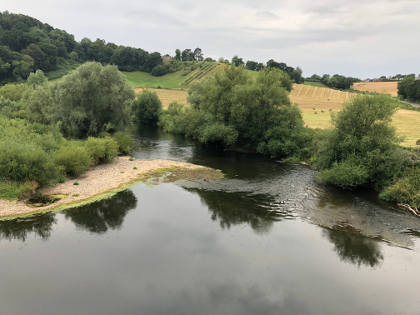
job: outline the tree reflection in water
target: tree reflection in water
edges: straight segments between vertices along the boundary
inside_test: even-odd
[[[200,197],[201,201],[206,204],[211,212],[211,218],[215,221],[219,221],[220,227],[229,229],[232,225],[249,224],[254,231],[260,233],[264,233],[268,232],[275,221],[280,221],[282,216],[279,212],[270,207],[271,197],[266,195],[256,195],[240,192],[235,192],[213,191],[191,188],[185,188],[186,190],[197,193]]]
[[[56,222],[55,214],[51,213],[43,213],[45,214],[36,215],[28,217],[19,218],[12,220],[0,221],[0,240],[5,239],[10,241],[17,240],[25,242],[29,234],[33,234],[40,237],[44,240],[48,239],[50,236],[52,231],[52,227]]]
[[[350,226],[342,227],[338,227],[338,226],[332,229],[326,229],[323,233],[334,245],[334,249],[340,258],[342,260],[359,266],[364,265],[373,267],[382,262],[384,258],[381,252],[378,241],[367,237],[363,235],[358,231]]]
[[[117,194],[111,198],[102,200],[88,205],[77,208],[66,210],[64,213],[66,218],[70,219],[77,227],[93,233],[104,233],[108,231],[108,229],[119,229],[121,226],[127,213],[132,209],[136,207],[137,200],[132,191],[126,190]]]

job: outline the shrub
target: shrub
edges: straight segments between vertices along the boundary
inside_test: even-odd
[[[19,199],[20,198],[25,194],[31,191],[32,189],[32,185],[30,182],[20,183],[12,181],[0,181],[0,199],[11,200]]]
[[[59,172],[50,154],[46,152],[39,146],[33,143],[20,143],[18,142],[12,143],[2,140],[4,141],[0,141],[0,179],[5,180],[10,180],[20,182],[31,181],[35,181],[42,185],[48,184],[57,180],[59,176]]]
[[[73,177],[77,177],[79,176],[88,170],[91,163],[91,158],[89,153],[87,149],[82,146],[82,144],[74,141],[69,141],[56,152],[55,157],[55,161],[58,166],[62,168],[66,175]]]
[[[111,131],[123,130],[129,121],[130,110],[130,106],[134,98],[134,92],[116,66],[103,66],[99,63],[89,62],[82,65],[55,83],[52,87],[52,92],[56,109],[54,121],[60,122],[61,129],[65,136],[80,138],[84,138],[87,136],[96,136],[103,131]]]
[[[334,128],[324,141],[320,141],[318,151],[315,158],[315,165],[321,172],[320,178],[335,185],[343,187],[352,187],[367,184],[378,190],[389,184],[394,177],[399,175],[405,166],[407,159],[406,154],[397,148],[398,140],[394,128],[390,126],[390,119],[396,108],[395,104],[390,98],[383,96],[360,96],[353,99],[351,103],[345,105],[343,110],[333,117]]]
[[[155,92],[150,91],[146,90],[141,94],[139,95],[137,99],[133,102],[132,109],[134,116],[134,120],[138,126],[151,125],[155,125],[159,119],[159,115],[162,109],[162,105],[160,100]]]
[[[154,76],[162,76],[170,72],[170,70],[169,66],[162,64],[156,66],[152,69],[151,74]]]
[[[134,142],[133,138],[128,134],[123,132],[118,132],[113,135],[113,139],[118,143],[119,150],[118,148],[120,154],[128,154],[131,152]]]
[[[407,170],[404,176],[399,179],[393,184],[387,187],[380,195],[382,199],[390,201],[394,201],[407,204],[411,206],[416,208],[420,208],[420,168],[418,167]]]
[[[118,143],[113,139],[108,137],[104,138],[94,138],[90,137],[86,140],[85,145],[92,160],[93,165],[97,165],[99,164],[112,162],[118,154]]]
[[[369,172],[364,166],[352,161],[347,160],[343,162],[336,163],[330,168],[321,172],[319,176],[320,179],[325,182],[331,184],[344,188],[356,187],[363,184],[368,180],[369,176]]]

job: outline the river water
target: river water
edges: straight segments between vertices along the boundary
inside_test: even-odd
[[[64,314],[361,314],[420,314],[420,220],[377,200],[371,191],[345,192],[323,186],[316,181],[316,173],[308,167],[288,164],[255,156],[204,149],[182,139],[163,134],[144,134],[138,139],[134,156],[138,159],[167,158],[200,164],[223,170],[226,178],[219,180],[182,181],[154,186],[140,183],[110,199],[55,214],[49,213],[28,218],[0,222],[0,314]]]

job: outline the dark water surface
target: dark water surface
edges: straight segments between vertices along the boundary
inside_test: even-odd
[[[184,182],[154,186],[139,184],[107,200],[56,214],[45,214],[19,220],[0,222],[0,314],[278,314],[420,314],[420,220],[378,201],[371,192],[343,192],[322,186],[315,181],[315,172],[304,166],[286,164],[253,156],[205,150],[170,136],[151,134],[138,139],[137,159],[166,158],[192,162],[220,169],[227,175],[223,180]]]

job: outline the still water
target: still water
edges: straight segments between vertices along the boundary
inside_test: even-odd
[[[166,158],[191,162],[221,169],[226,179],[174,183],[155,186],[138,184],[108,200],[54,214],[45,214],[18,220],[0,222],[0,314],[102,314],[352,314],[420,314],[420,220],[380,202],[369,192],[343,192],[318,184],[315,179],[316,173],[307,167],[287,164],[254,156],[222,152],[200,148],[180,139],[160,134],[144,134],[138,140],[135,157],[139,159]]]

